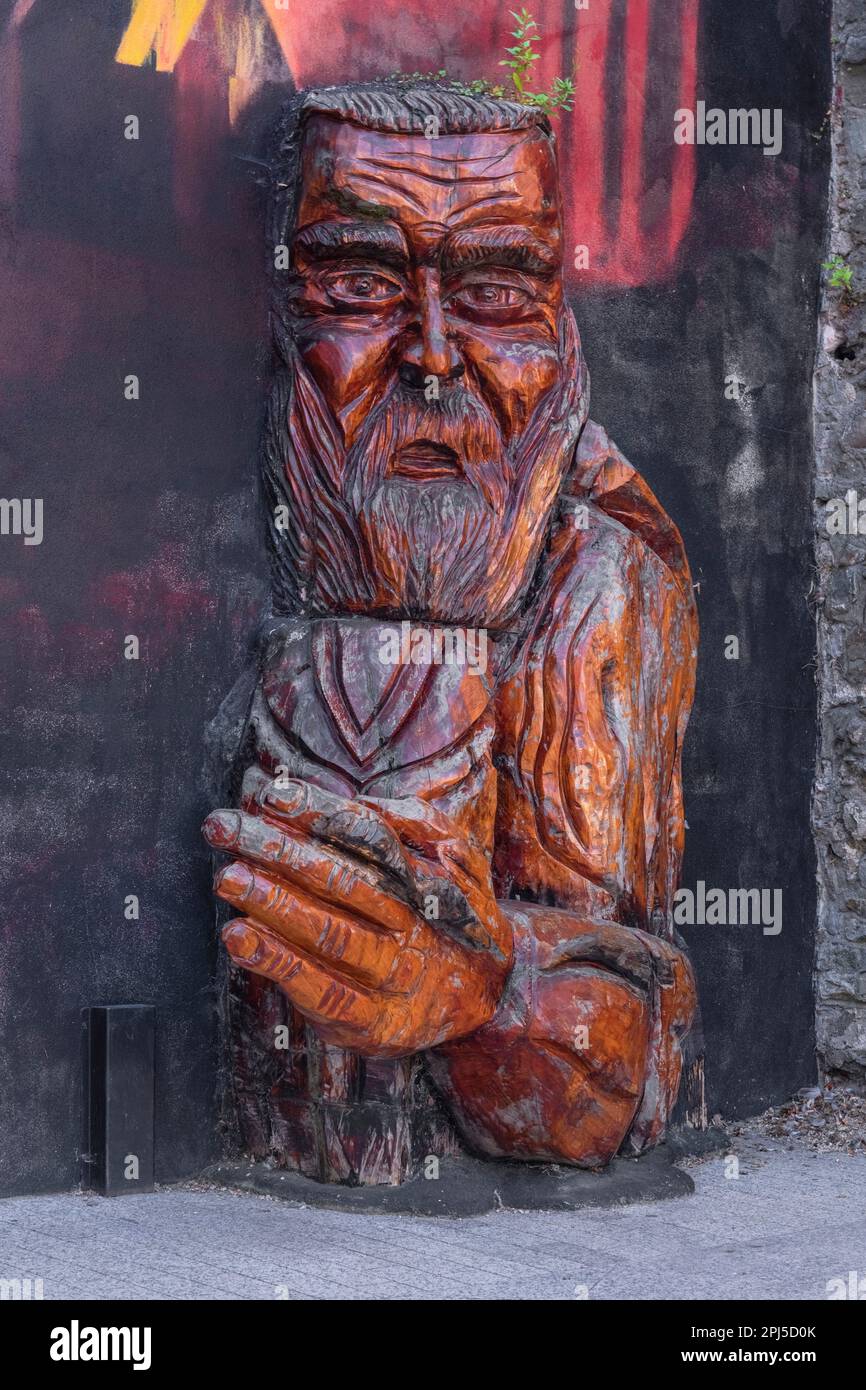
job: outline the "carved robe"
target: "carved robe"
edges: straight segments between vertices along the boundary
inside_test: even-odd
[[[489,856],[498,900],[514,932],[515,959],[499,1009],[488,1025],[406,1064],[366,1061],[320,1044],[271,983],[249,977],[236,980],[235,1070],[248,1146],[313,1174],[357,1181],[392,1181],[408,1172],[420,1153],[443,1150],[435,1112],[443,1103],[466,1146],[486,1155],[602,1166],[625,1142],[636,1152],[660,1139],[676,1096],[682,1063],[680,1044],[695,1012],[695,989],[688,959],[673,941],[672,908],[684,843],[680,751],[693,696],[697,627],[690,575],[679,533],[648,488],[599,427],[588,421],[560,499],[549,542],[521,620],[510,632],[490,633],[490,668],[482,675],[449,665],[377,668],[371,652],[384,624],[375,618],[287,619],[271,644],[249,716],[244,749],[271,776],[281,769],[343,795],[394,798],[413,795],[432,802]],[[288,1059],[261,1056],[263,1036],[277,1017],[288,1017],[293,1039]],[[376,1126],[372,1111],[381,1103],[396,1104],[396,1120]],[[417,1093],[421,1075],[432,1077],[438,1102]],[[634,950],[623,944],[623,928],[634,935]]]

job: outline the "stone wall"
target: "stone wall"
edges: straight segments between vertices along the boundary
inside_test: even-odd
[[[866,1081],[866,619],[866,233],[866,17],[861,0],[835,0],[833,27],[834,96],[829,118],[833,148],[828,257],[837,256],[852,273],[850,287],[830,285],[827,271],[820,312],[815,384],[818,676],[821,715],[813,818],[818,857],[819,896],[816,971],[816,1026],[819,1062],[825,1075],[844,1077],[862,1086]]]

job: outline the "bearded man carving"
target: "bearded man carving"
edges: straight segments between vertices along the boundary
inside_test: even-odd
[[[538,109],[434,86],[373,85],[310,91],[285,112],[273,161],[270,247],[288,247],[288,269],[273,276],[275,367],[265,430],[264,471],[273,573],[273,615],[242,733],[237,805],[213,812],[204,826],[210,846],[230,857],[215,879],[218,896],[240,912],[222,931],[233,965],[276,986],[326,1052],[377,1061],[417,1056],[465,1145],[478,1155],[602,1167],[622,1146],[635,1153],[661,1139],[680,1083],[682,1042],[695,1014],[694,976],[671,923],[684,839],[679,758],[693,692],[697,633],[691,581],[680,535],[644,482],[588,415],[588,377],[563,284],[562,221],[553,132]],[[437,661],[383,662],[382,630],[409,621],[414,629],[484,629],[486,668]]]

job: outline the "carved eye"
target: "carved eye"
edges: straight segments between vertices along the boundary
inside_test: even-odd
[[[468,285],[461,294],[472,302],[483,307],[513,307],[524,304],[527,298],[526,293],[513,286],[493,283]]]
[[[333,298],[343,302],[379,303],[389,300],[400,293],[400,288],[397,283],[384,276],[371,271],[359,270],[336,273],[327,277],[326,283],[329,292]]]
[[[478,280],[465,282],[451,294],[451,302],[458,311],[462,309],[483,317],[488,316],[492,319],[507,318],[530,307],[534,297],[525,289],[509,281]]]

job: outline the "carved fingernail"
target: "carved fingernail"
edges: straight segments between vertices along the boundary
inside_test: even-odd
[[[234,862],[221,871],[214,880],[214,888],[218,894],[235,898],[245,898],[254,884],[254,876],[250,869],[242,863]]]
[[[223,929],[222,936],[223,941],[233,958],[249,963],[255,963],[258,959],[262,944],[261,939],[255,931],[245,923],[232,923]]]
[[[214,848],[223,848],[230,847],[236,843],[240,829],[241,822],[238,813],[233,811],[219,811],[209,814],[202,827],[203,835]]]
[[[285,789],[270,789],[265,796],[266,803],[288,813],[292,812],[302,807],[305,797],[304,788],[296,783],[288,785]]]

